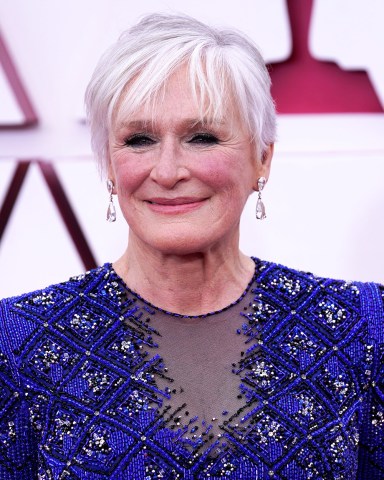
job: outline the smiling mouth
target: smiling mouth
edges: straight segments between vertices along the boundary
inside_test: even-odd
[[[194,210],[199,208],[208,198],[180,197],[172,199],[162,198],[153,198],[149,200],[145,200],[151,210],[157,213],[164,214],[178,214],[187,213]]]
[[[185,197],[182,197],[173,199],[160,198],[156,198],[149,200],[146,202],[152,205],[171,206],[178,206],[191,204],[200,203],[206,200],[206,198],[195,198]]]

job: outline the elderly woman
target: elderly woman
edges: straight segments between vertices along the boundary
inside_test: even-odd
[[[103,56],[88,87],[86,98],[94,150],[108,179],[109,196],[108,220],[115,220],[115,195],[129,228],[129,244],[120,259],[58,285],[1,302],[0,478],[21,480],[178,479],[384,479],[383,289],[373,284],[353,284],[318,277],[244,255],[239,250],[239,221],[244,206],[252,191],[258,191],[256,218],[266,216],[261,194],[269,175],[275,135],[275,112],[269,89],[271,81],[259,52],[249,39],[234,30],[217,30],[184,16],[150,15],[128,31]]]

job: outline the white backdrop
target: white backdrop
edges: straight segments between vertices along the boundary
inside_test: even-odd
[[[181,11],[216,24],[232,25],[244,30],[256,40],[268,61],[284,60],[291,52],[290,30],[285,0],[242,0],[241,4],[232,0],[210,1],[171,1],[149,0],[139,5],[131,0],[12,0],[0,0],[0,29],[41,122],[34,128],[0,130],[0,206],[13,173],[16,159],[39,158],[53,160],[66,191],[99,263],[116,260],[127,244],[127,228],[121,216],[114,225],[106,224],[107,193],[99,178],[90,153],[88,131],[83,122],[82,95],[95,63],[104,49],[142,13],[161,10]],[[263,223],[254,221],[255,196],[251,197],[242,218],[241,247],[247,253],[320,274],[339,278],[384,281],[384,219],[384,114],[324,114],[320,115],[279,115],[279,134],[271,178],[264,195],[268,217]],[[64,226],[38,168],[32,165],[0,245],[0,297],[38,288],[83,271],[83,265]],[[311,53],[319,59],[333,59],[344,68],[363,68],[367,70],[378,95],[384,106],[384,70],[381,47],[384,43],[382,24],[384,17],[384,2],[376,0],[316,0],[310,34]],[[21,116],[11,88],[0,74],[0,122],[7,118],[16,120]],[[356,19],[360,19],[358,32],[356,36]]]

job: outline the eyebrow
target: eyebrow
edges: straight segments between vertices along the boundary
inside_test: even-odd
[[[181,124],[184,127],[194,128],[195,127],[203,127],[215,125],[222,126],[227,123],[223,120],[219,120],[205,119],[187,118],[182,121]],[[152,120],[138,119],[140,120],[124,121],[118,123],[118,129],[127,128],[132,128],[137,129],[149,127],[147,126],[151,124],[156,124],[156,121],[151,119]]]

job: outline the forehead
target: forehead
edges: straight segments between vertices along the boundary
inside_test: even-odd
[[[146,85],[142,85],[139,75],[125,86],[113,112],[113,123],[124,122],[132,119],[141,121],[150,119],[152,121],[159,117],[163,118],[169,116],[173,118],[180,116],[187,118],[190,122],[211,123],[221,123],[239,113],[231,91],[221,79],[218,85],[210,85],[206,79],[201,80],[192,76],[186,66],[181,66],[158,86],[155,83],[152,89]]]

